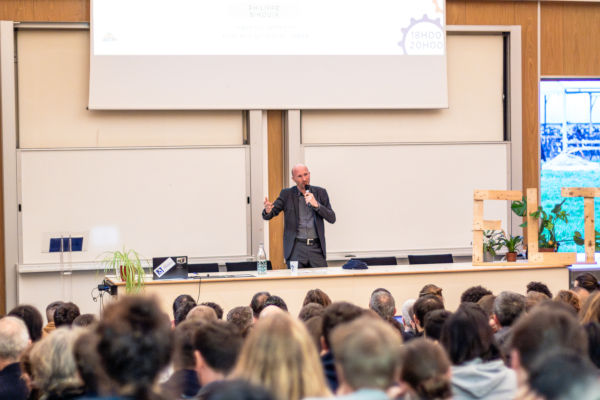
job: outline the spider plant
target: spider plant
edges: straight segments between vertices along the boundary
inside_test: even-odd
[[[126,293],[134,293],[139,292],[144,285],[144,277],[145,273],[139,253],[134,250],[123,247],[122,251],[111,251],[104,253],[104,257],[102,261],[105,273],[113,273],[125,283],[126,289]]]

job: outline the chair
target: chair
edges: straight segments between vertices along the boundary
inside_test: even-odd
[[[202,273],[219,272],[219,268],[218,263],[206,263],[202,264],[188,264],[188,272],[191,273]]]
[[[408,255],[409,264],[434,264],[449,263],[453,263],[453,259],[452,254],[435,254],[431,255]]]
[[[391,265],[397,265],[397,261],[396,257],[372,257],[368,258],[352,258],[358,260],[365,262],[368,266],[376,265],[378,266]]]
[[[250,271],[257,271],[257,261],[248,261],[246,262],[225,262],[227,272]],[[267,270],[272,270],[272,265],[270,261],[267,261]]]

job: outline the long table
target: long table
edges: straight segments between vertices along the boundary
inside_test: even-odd
[[[553,293],[569,287],[568,270],[565,266],[527,266],[517,263],[513,266],[485,267],[475,267],[468,263],[382,266],[372,266],[365,270],[346,270],[339,267],[300,269],[295,277],[290,270],[273,270],[262,276],[257,276],[256,271],[205,274],[199,279],[175,280],[152,280],[148,275],[144,289],[144,293],[157,296],[163,309],[172,317],[172,302],[179,294],[188,294],[201,302],[212,301],[222,306],[225,312],[236,306],[248,305],[254,293],[261,291],[266,291],[284,298],[291,313],[297,316],[306,292],[311,289],[319,288],[326,292],[333,301],[348,301],[367,308],[371,292],[378,287],[389,289],[395,298],[398,311],[404,301],[418,296],[419,290],[426,284],[432,283],[442,287],[446,308],[450,310],[456,309],[460,302],[460,295],[467,288],[476,285],[482,285],[498,295],[503,289],[525,294],[527,282],[538,281],[545,282]],[[116,288],[116,297],[126,292],[124,283],[118,281],[114,277],[106,277]],[[226,274],[233,276],[228,278],[218,277]]]

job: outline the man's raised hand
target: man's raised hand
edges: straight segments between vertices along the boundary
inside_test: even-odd
[[[264,203],[264,207],[265,211],[267,214],[271,212],[273,208],[273,203],[269,202],[268,197],[265,197]]]

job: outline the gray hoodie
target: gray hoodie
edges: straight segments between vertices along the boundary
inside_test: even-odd
[[[454,400],[473,399],[500,400],[513,399],[516,394],[517,388],[517,380],[515,371],[506,367],[502,360],[497,360],[483,363],[481,359],[477,358],[457,366],[452,366],[452,375],[451,380]]]

